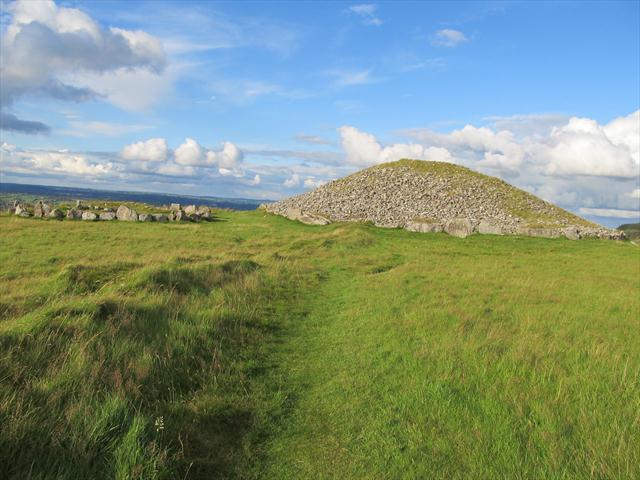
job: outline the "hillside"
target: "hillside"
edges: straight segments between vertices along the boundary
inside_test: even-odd
[[[550,240],[517,236],[472,236],[462,240],[443,235],[427,235],[357,223],[336,223],[318,228],[260,212],[215,211],[216,222],[180,223],[55,221],[0,215],[0,477],[10,479],[208,479],[521,478],[640,478],[638,403],[640,396],[640,248],[628,242]]]
[[[310,192],[267,205],[267,211],[311,223],[327,221],[342,221],[372,222],[377,226],[390,227],[402,227],[416,231],[444,231],[453,219],[469,223],[468,235],[472,232],[556,237],[565,235],[571,238],[587,236],[616,237],[620,234],[599,226],[540,199],[497,178],[484,175],[464,167],[448,163],[411,160],[399,161],[378,165],[324,185]]]

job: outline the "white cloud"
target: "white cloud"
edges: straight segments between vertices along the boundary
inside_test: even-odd
[[[382,146],[373,135],[363,132],[352,126],[344,126],[338,129],[341,137],[341,142],[346,155],[346,162],[353,165],[364,167],[405,158],[420,159],[438,161],[453,161],[452,156],[446,148],[438,147],[425,147],[419,144],[394,144],[387,146]]]
[[[299,175],[294,173],[288,178],[284,181],[283,185],[288,188],[292,188],[300,185],[301,180]]]
[[[103,162],[91,161],[86,154],[64,151],[49,151],[13,149],[7,148],[3,145],[0,161],[3,171],[11,171],[24,174],[63,174],[78,177],[88,178],[108,176],[116,172],[115,165],[111,162]]]
[[[637,210],[625,210],[613,209],[591,208],[583,208],[578,209],[581,214],[602,217],[610,217],[632,219],[640,217],[640,212]]]
[[[243,153],[236,145],[230,142],[223,142],[222,149],[218,150],[205,149],[195,140],[191,138],[187,138],[184,143],[175,150],[174,155],[176,163],[182,165],[195,166],[207,168],[217,167],[220,174],[224,176],[234,176],[238,177],[244,175],[240,165],[243,159]]]
[[[304,180],[304,184],[303,184],[305,188],[310,189],[317,188],[327,183],[325,180],[321,180],[310,177]]]
[[[431,43],[438,46],[450,47],[454,47],[460,44],[468,41],[468,39],[463,32],[457,30],[449,29],[443,29],[438,31],[433,35],[431,39]]]
[[[640,173],[640,110],[626,117],[620,117],[603,126],[599,125],[595,120],[574,117],[564,126],[553,129],[549,141],[545,144],[536,149],[542,159],[548,160],[546,170],[548,174],[567,175],[588,175],[618,177],[637,177]]]
[[[298,141],[303,143],[307,143],[317,145],[333,145],[333,141],[315,135],[301,134],[296,134],[294,138]]]
[[[628,197],[636,199],[640,199],[640,188],[636,188],[631,192],[626,194]]]
[[[174,154],[176,163],[189,166],[198,166],[207,165],[203,149],[196,140],[190,138],[186,138],[183,144],[182,144],[175,150]]]
[[[378,26],[382,25],[383,21],[376,15],[377,8],[377,4],[359,4],[348,7],[347,11],[358,16],[361,20],[363,24],[367,25]]]
[[[69,128],[59,131],[60,133],[77,137],[86,137],[96,135],[112,137],[115,137],[134,132],[141,131],[151,128],[149,125],[133,124],[126,124],[95,121],[84,121],[74,120],[69,123]]]
[[[372,76],[372,69],[362,70],[345,70],[336,69],[327,71],[327,74],[335,78],[335,86],[342,87],[354,86],[378,82],[381,80]]]
[[[166,141],[164,138],[153,138],[146,141],[141,141],[124,147],[121,153],[122,158],[128,160],[135,160],[157,162],[166,160],[168,155],[168,149]]]
[[[35,1],[19,0],[6,7],[12,19],[4,31],[0,53],[3,59],[2,72],[3,87],[0,93],[0,100],[4,106],[9,105],[17,98],[25,94],[38,93],[64,100],[83,101],[101,96],[95,83],[65,83],[66,77],[72,74],[82,74],[98,76],[107,75],[116,71],[127,72],[146,71],[156,75],[164,69],[166,60],[161,41],[143,31],[132,31],[116,28],[104,29],[86,14],[78,9],[56,6],[52,0]],[[125,90],[128,85],[121,85]]]
[[[261,178],[259,174],[256,174],[253,179],[248,182],[248,184],[252,186],[256,186],[260,184],[261,182]]]

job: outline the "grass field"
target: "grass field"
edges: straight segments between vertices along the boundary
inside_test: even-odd
[[[640,248],[628,242],[475,236],[464,239],[355,224],[313,227],[257,212],[221,212],[218,222],[194,224],[46,221],[0,216],[0,477],[21,479],[240,478],[298,479],[533,478],[640,478]]]

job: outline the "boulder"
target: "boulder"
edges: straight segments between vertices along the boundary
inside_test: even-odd
[[[576,226],[570,226],[566,228],[565,228],[563,233],[566,238],[570,240],[580,240],[581,236],[580,232]]]
[[[188,215],[192,215],[196,213],[197,211],[197,207],[194,205],[189,205],[184,208],[184,212]]]
[[[184,211],[184,210],[181,209],[174,212],[174,221],[189,221],[189,218]]]
[[[307,212],[303,212],[298,208],[289,208],[286,212],[285,216],[292,220],[296,220],[309,225],[326,225],[331,223],[331,221],[325,217]]]
[[[120,205],[116,212],[116,219],[123,221],[138,221],[138,215],[135,210],[130,208],[125,205]]]
[[[558,228],[546,228],[524,227],[519,227],[517,231],[519,235],[544,238],[558,238],[563,235],[563,231]]]
[[[112,211],[104,211],[99,214],[99,219],[103,221],[111,221],[116,220],[116,213]]]
[[[163,214],[152,214],[154,221],[164,223],[169,221],[169,217],[167,215]]]
[[[18,204],[15,209],[15,215],[23,217],[27,217],[31,216],[31,214],[22,204]]]
[[[178,203],[171,203],[169,209],[172,211],[177,211],[181,210],[181,205]]]
[[[67,210],[66,217],[68,219],[81,219],[82,215],[81,211],[74,208],[71,208]]]
[[[465,238],[473,233],[473,227],[469,219],[465,218],[454,218],[445,223],[444,231],[450,235],[460,238]]]
[[[503,235],[504,233],[503,229],[498,225],[494,223],[487,220],[482,220],[478,226],[478,233],[482,234]]]
[[[34,204],[34,209],[33,213],[34,217],[41,218],[47,217],[51,210],[51,208],[48,204],[41,202],[43,201],[39,201],[35,203]]]
[[[405,229],[409,231],[415,232],[428,233],[437,233],[443,231],[443,227],[441,223],[434,222],[430,222],[410,221],[405,225]]]
[[[98,219],[98,215],[96,213],[89,211],[84,211],[82,214],[82,220],[87,221],[94,221]]]
[[[150,214],[142,213],[138,215],[138,220],[142,222],[148,222],[153,221],[153,216]]]
[[[63,213],[60,209],[56,208],[55,208],[51,210],[48,215],[48,218],[54,219],[61,220],[64,218],[64,214]]]

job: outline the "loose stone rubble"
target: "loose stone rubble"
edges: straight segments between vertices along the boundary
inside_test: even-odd
[[[457,237],[465,237],[473,233],[500,235],[510,234],[550,238],[564,237],[575,240],[588,237],[619,239],[624,237],[623,232],[601,227],[512,186],[499,179],[477,173],[467,168],[445,163],[402,160],[369,168],[322,186],[310,192],[261,206],[265,211],[310,224],[323,225],[332,222],[372,222],[375,226],[403,228],[416,232],[446,232]]]

